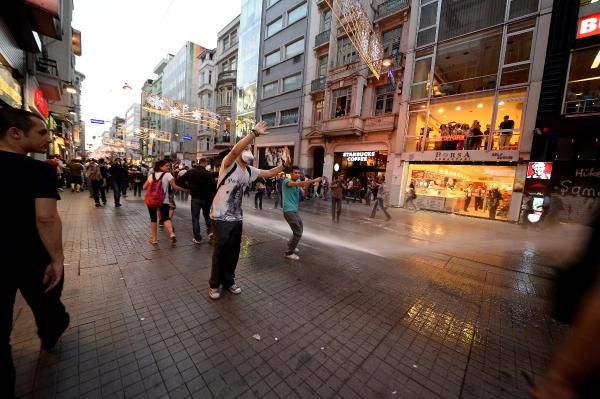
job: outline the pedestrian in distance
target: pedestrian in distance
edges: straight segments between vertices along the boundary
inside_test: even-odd
[[[83,181],[82,176],[84,168],[80,161],[75,159],[70,162],[69,167],[69,171],[71,186],[71,192],[82,192],[82,187]]]
[[[109,170],[111,187],[113,192],[114,201],[115,207],[121,207],[121,203],[120,201],[123,191],[122,186],[127,180],[128,173],[120,158],[116,158],[114,162],[111,165]]]
[[[235,272],[239,256],[241,244],[243,219],[242,212],[242,198],[246,189],[259,177],[266,178],[272,177],[283,171],[285,164],[289,162],[290,157],[286,147],[284,151],[283,164],[268,170],[262,170],[250,166],[254,159],[250,146],[252,140],[260,135],[268,134],[266,122],[259,122],[250,133],[238,141],[228,154],[223,159],[219,174],[219,182],[211,210],[211,216],[214,234],[214,240],[211,275],[209,281],[208,297],[215,300],[221,297],[221,286],[226,290],[234,294],[240,294],[242,290],[235,282]]]
[[[391,217],[387,211],[386,207],[384,206],[385,194],[386,194],[385,179],[383,176],[379,176],[377,184],[377,196],[370,217],[373,218],[376,216],[376,213],[378,206],[384,213],[388,222],[391,218]]]
[[[200,215],[201,211],[206,225],[207,234],[210,240],[212,236],[212,223],[210,217],[210,210],[215,192],[215,186],[213,173],[207,170],[208,162],[207,158],[201,158],[196,164],[179,179],[179,183],[181,186],[189,189],[191,196],[191,202],[190,206],[192,219],[193,236],[192,243],[198,245],[200,244],[202,240],[200,222]]]
[[[339,220],[342,208],[342,202],[344,195],[344,191],[346,190],[346,186],[344,182],[344,175],[339,175],[338,177],[333,179],[331,186],[330,184],[332,203],[332,223],[339,223]]]
[[[92,192],[96,208],[97,207],[101,207],[100,198],[105,206],[106,202],[107,202],[104,187],[106,183],[104,178],[102,174],[101,166],[100,162],[104,163],[104,159],[100,159],[98,162],[93,161],[90,166],[89,177],[90,183],[92,187]]]
[[[409,189],[406,194],[406,200],[405,198],[404,208],[408,209],[409,202],[412,206],[415,212],[419,210],[414,201],[417,197],[414,185],[415,184],[411,183],[410,182]]]
[[[298,250],[297,246],[302,236],[303,230],[303,223],[298,213],[298,205],[300,196],[304,196],[309,187],[321,181],[321,178],[300,180],[301,172],[299,166],[292,166],[291,179],[285,178],[282,183],[283,197],[283,213],[284,217],[291,229],[293,234],[288,243],[288,249],[284,257],[291,260],[300,260],[297,254]]]
[[[256,190],[254,199],[255,209],[259,209],[262,210],[263,197],[265,192],[265,183],[264,179],[260,178],[256,181],[255,188]]]
[[[0,168],[7,173],[3,173],[3,184],[11,190],[9,195],[0,196],[0,204],[6,211],[2,219],[6,227],[0,230],[0,264],[3,270],[0,286],[0,398],[10,399],[15,397],[15,369],[11,353],[10,338],[13,322],[13,312],[17,290],[19,290],[34,314],[38,335],[41,340],[41,349],[45,351],[52,349],[68,326],[70,319],[61,300],[64,281],[64,257],[62,241],[62,224],[57,208],[58,195],[56,170],[49,164],[29,157],[28,153],[46,153],[50,139],[44,119],[23,109],[0,108]]]
[[[150,237],[149,242],[154,245],[158,244],[158,212],[163,221],[169,235],[170,239],[173,244],[177,241],[170,218],[169,213],[170,209],[168,193],[169,188],[176,190],[184,191],[185,189],[177,185],[173,176],[169,171],[169,163],[165,160],[160,160],[156,162],[153,173],[148,176],[148,180],[144,183],[143,189],[146,190],[145,200],[150,216]]]

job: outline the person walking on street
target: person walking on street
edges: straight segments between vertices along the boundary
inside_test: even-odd
[[[274,209],[278,208],[283,206],[282,194],[282,190],[283,172],[279,174],[275,180],[275,186],[274,195],[275,199],[274,204]]]
[[[330,187],[331,188],[332,208],[332,223],[339,223],[339,220],[342,208],[342,202],[346,188],[343,175],[339,175],[336,179],[335,177]]]
[[[224,158],[221,165],[217,190],[211,209],[211,213],[214,235],[214,242],[211,275],[209,281],[208,297],[215,300],[221,297],[220,286],[234,294],[240,294],[242,290],[235,282],[235,273],[241,246],[243,213],[241,208],[243,195],[246,189],[259,177],[266,178],[272,177],[283,171],[285,165],[290,159],[288,148],[284,149],[283,164],[269,170],[262,170],[250,166],[254,158],[250,148],[250,144],[254,138],[267,133],[267,124],[263,121],[256,124],[253,130],[238,142]]]
[[[193,237],[192,242],[197,245],[201,243],[202,238],[200,224],[200,212],[202,212],[206,225],[207,233],[210,239],[212,235],[212,225],[210,217],[210,209],[215,192],[215,187],[213,173],[208,171],[206,168],[208,164],[208,159],[202,157],[195,165],[180,178],[179,184],[189,189],[191,196],[191,209],[193,233]]]
[[[77,160],[72,160],[69,165],[69,170],[71,186],[71,192],[82,192],[82,175],[84,168],[82,164]]]
[[[322,196],[323,200],[327,201],[328,199],[328,195],[330,187],[330,184],[328,179],[325,175],[324,177],[323,175],[321,184],[322,190]]]
[[[96,207],[101,207],[100,200],[101,198],[103,204],[106,204],[106,197],[104,189],[105,181],[102,174],[100,163],[96,163],[94,160],[90,165],[89,178],[92,189],[93,196]],[[101,162],[104,163],[104,159],[100,159]]]
[[[123,166],[120,158],[116,158],[114,162],[111,165],[109,170],[111,186],[113,193],[115,207],[120,207],[121,205],[120,201],[122,193],[122,185],[124,181],[127,181],[127,169]]]
[[[392,218],[387,211],[386,207],[384,205],[384,201],[386,192],[385,185],[385,181],[383,176],[378,178],[377,189],[377,196],[370,217],[374,218],[376,214],[377,209],[379,206],[384,213],[388,221]]]
[[[291,260],[300,260],[297,254],[298,250],[297,246],[302,236],[303,230],[303,224],[302,220],[298,214],[298,205],[300,197],[305,195],[305,190],[312,185],[321,181],[321,178],[300,180],[301,172],[299,166],[292,166],[291,179],[285,178],[282,183],[283,195],[283,213],[284,217],[291,229],[293,234],[288,243],[288,249],[284,257]]]
[[[414,209],[415,212],[418,211],[418,207],[416,205],[414,201],[417,197],[414,185],[413,183],[410,183],[408,192],[406,193],[406,197],[404,205],[404,208],[408,209],[408,204],[410,203]]]
[[[263,198],[265,190],[265,184],[264,179],[260,178],[258,178],[255,185],[256,191],[254,200],[255,208],[255,209],[259,209],[262,210],[262,206]]]
[[[170,218],[169,213],[170,209],[168,193],[169,188],[176,190],[184,191],[185,189],[177,185],[173,176],[169,171],[169,163],[165,160],[160,160],[155,163],[154,171],[148,178],[144,184],[143,189],[147,190],[145,199],[148,209],[150,217],[150,238],[149,242],[154,245],[158,243],[158,212],[169,234],[170,239],[173,244],[177,241]]]
[[[0,229],[0,263],[3,267],[0,288],[0,398],[11,399],[15,397],[15,368],[12,358],[10,340],[13,323],[13,313],[17,290],[19,290],[34,314],[38,335],[41,340],[41,349],[47,351],[53,348],[69,325],[70,318],[61,299],[64,281],[64,257],[62,241],[62,224],[57,208],[58,195],[56,170],[50,165],[27,156],[28,153],[47,153],[49,136],[44,119],[23,109],[0,108],[0,169],[8,173],[3,173],[3,184],[11,189],[10,195],[0,196],[0,206],[6,210],[2,220],[8,228]]]

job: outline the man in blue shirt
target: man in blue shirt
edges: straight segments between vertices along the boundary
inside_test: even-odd
[[[286,258],[292,260],[298,260],[300,259],[296,252],[298,252],[297,246],[302,236],[303,230],[303,224],[298,214],[298,203],[301,195],[304,195],[304,189],[310,185],[321,180],[320,178],[310,180],[300,181],[301,172],[299,167],[293,166],[292,168],[291,179],[285,177],[282,183],[283,207],[284,217],[291,228],[293,234],[288,243],[288,250],[285,255]]]

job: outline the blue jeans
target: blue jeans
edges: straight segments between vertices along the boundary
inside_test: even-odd
[[[210,201],[206,200],[198,199],[191,199],[191,213],[192,217],[193,231],[194,239],[201,241],[200,215],[200,211],[202,211],[207,228],[207,234],[210,234],[212,231],[212,227],[211,220],[209,215],[210,207]]]

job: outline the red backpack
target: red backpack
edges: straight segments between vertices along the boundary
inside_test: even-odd
[[[147,189],[145,195],[145,202],[147,206],[153,208],[157,208],[161,207],[164,201],[165,197],[165,193],[162,186],[162,179],[165,173],[164,171],[157,180],[154,173],[152,175],[152,180]]]

